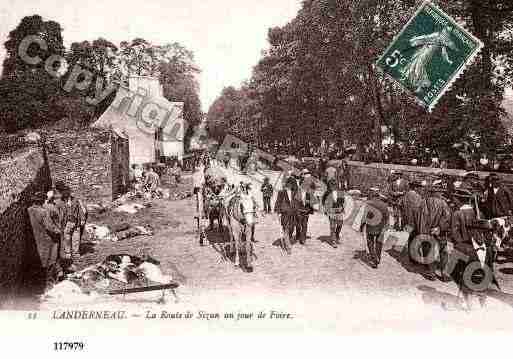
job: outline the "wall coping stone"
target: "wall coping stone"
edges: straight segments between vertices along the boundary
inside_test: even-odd
[[[443,169],[426,167],[402,165],[395,164],[375,163],[365,164],[364,162],[356,161],[346,161],[351,166],[356,167],[360,167],[372,169],[378,169],[390,171],[393,170],[398,170],[404,172],[408,172],[423,173],[427,175],[434,175],[439,176],[443,174],[463,178],[469,171],[464,170],[452,169]],[[513,174],[508,174],[497,172],[492,172],[497,174],[500,178],[508,182],[513,182]],[[491,172],[472,171],[470,172],[477,173],[480,179],[484,180]]]

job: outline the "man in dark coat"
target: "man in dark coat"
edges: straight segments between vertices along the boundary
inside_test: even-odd
[[[498,175],[493,173],[488,177],[489,185],[486,192],[486,207],[490,218],[495,218],[509,216],[513,216],[513,195],[509,189],[502,184]]]
[[[308,230],[308,226],[309,216],[314,213],[313,202],[313,194],[312,187],[313,183],[310,184],[310,188],[305,188],[305,178],[301,177],[299,181],[300,183],[299,188],[297,194],[297,199],[299,207],[297,218],[296,239],[300,244],[304,245],[306,242]]]
[[[421,258],[425,265],[427,271],[425,275],[426,279],[431,280],[436,280],[435,269],[435,250],[434,245],[438,246],[440,260],[441,274],[441,280],[447,282],[451,280],[449,275],[444,271],[447,266],[448,261],[447,242],[447,237],[451,228],[451,211],[446,200],[441,194],[445,191],[442,186],[429,186],[426,190],[426,196],[421,206],[416,227],[417,238],[421,241]]]
[[[498,286],[493,270],[493,253],[489,236],[490,232],[488,229],[479,226],[481,216],[477,211],[473,194],[470,190],[460,189],[454,193],[455,200],[458,204],[458,210],[452,215],[451,231],[454,242],[453,260],[454,264],[453,276],[463,295],[467,309],[471,309],[471,298],[477,296],[481,305],[484,306],[486,302],[488,287],[493,283]]]
[[[362,224],[367,237],[367,243],[371,265],[373,268],[377,269],[380,262],[383,243],[383,233],[387,224],[388,224],[389,214],[388,206],[384,201],[384,196],[381,196],[378,188],[371,188],[371,191],[369,199],[365,205],[365,212],[363,222]]]
[[[421,188],[420,182],[416,181],[412,181],[409,185],[409,189],[399,202],[399,206],[401,211],[403,229],[411,232],[415,229],[415,225],[417,221],[417,217],[419,212],[419,209],[422,203],[422,197],[419,193],[419,188]]]
[[[276,202],[275,203],[275,212],[279,214],[282,230],[282,246],[286,253],[290,255],[291,253],[291,239],[293,235],[296,224],[299,207],[297,200],[298,185],[296,181],[293,177],[289,177],[285,184],[285,188],[278,193]]]
[[[399,203],[399,208],[400,206],[402,220],[403,230],[409,233],[408,246],[408,256],[411,262],[415,262],[415,259],[412,255],[411,250],[411,244],[413,239],[417,233],[417,228],[418,218],[422,204],[422,198],[419,193],[419,189],[421,186],[420,182],[416,181],[412,181],[409,186],[410,190],[404,195]]]
[[[38,193],[34,199],[34,205],[27,209],[28,212],[41,265],[43,269],[43,276],[46,283],[48,285],[57,280],[58,275],[60,271],[59,259],[60,259],[59,253],[61,241],[61,230],[51,217],[50,211],[43,207],[44,199],[44,194]]]
[[[401,201],[404,196],[409,190],[409,185],[408,181],[404,178],[402,173],[396,170],[392,170],[389,182],[388,191],[388,197],[392,200],[393,206],[393,211],[395,222],[394,226],[398,231],[402,226],[402,222],[400,206]]]
[[[328,190],[326,194],[323,199],[323,206],[325,214],[328,216],[330,224],[330,244],[333,248],[337,248],[340,243],[340,235],[343,223],[344,212],[345,196],[344,192],[340,191],[338,188],[337,181],[334,179],[328,182]]]
[[[267,215],[271,213],[271,199],[273,195],[274,191],[272,184],[269,182],[269,178],[265,176],[264,181],[264,182],[261,187],[261,190],[263,198],[263,203],[264,211]]]

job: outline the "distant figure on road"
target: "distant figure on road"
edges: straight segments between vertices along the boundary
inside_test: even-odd
[[[273,187],[270,183],[268,177],[264,177],[264,182],[261,187],[262,197],[263,195],[263,201],[264,211],[267,215],[271,213],[271,199],[273,195],[274,191]]]
[[[203,201],[203,187],[205,184],[205,178],[204,167],[200,165],[196,167],[194,172],[192,176],[193,182],[193,192],[196,198],[196,210],[198,214],[198,218],[203,218],[205,217]]]
[[[330,224],[330,240],[329,244],[334,248],[337,248],[340,243],[340,235],[343,223],[344,209],[344,201],[345,203],[344,193],[337,188],[337,184],[336,179],[333,179],[328,182],[328,191],[325,197],[324,196],[323,206],[325,214],[328,216]]]
[[[400,230],[403,226],[402,222],[402,218],[400,208],[400,204],[402,199],[409,189],[409,185],[407,180],[403,176],[402,172],[396,170],[392,170],[389,180],[388,191],[388,197],[392,200],[393,206],[393,216],[395,221],[394,226],[396,230]]]
[[[148,194],[150,198],[157,192],[157,189],[160,185],[160,178],[158,174],[154,171],[153,164],[152,166],[151,164],[147,166],[147,170],[145,178],[144,186],[144,191]]]

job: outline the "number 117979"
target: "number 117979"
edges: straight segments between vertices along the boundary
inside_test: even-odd
[[[82,342],[54,342],[54,350],[57,351],[80,351],[84,350],[85,346],[86,345]]]

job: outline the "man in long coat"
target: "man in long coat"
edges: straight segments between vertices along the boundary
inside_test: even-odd
[[[412,232],[415,228],[420,207],[422,203],[422,197],[419,193],[419,188],[421,188],[421,184],[417,181],[412,181],[409,186],[409,189],[401,199],[399,203],[403,223],[403,228],[408,231]]]
[[[392,199],[393,205],[393,211],[395,222],[394,227],[399,230],[402,226],[402,222],[400,206],[401,201],[404,196],[409,190],[409,185],[408,181],[404,178],[402,173],[396,170],[392,170],[388,188],[388,197]]]
[[[296,224],[299,207],[297,200],[297,196],[298,186],[296,181],[293,177],[289,177],[285,184],[285,188],[278,193],[276,202],[275,203],[275,212],[279,214],[282,230],[282,246],[286,253],[290,255],[291,253],[291,240],[294,230],[297,226]]]
[[[298,212],[296,226],[297,224],[296,234],[296,238],[299,243],[303,245],[306,243],[307,236],[308,230],[308,226],[309,216],[314,213],[313,203],[314,197],[313,189],[315,188],[312,182],[306,183],[304,177],[300,177],[300,183],[297,194],[297,200],[299,204],[299,208]]]
[[[487,291],[491,283],[498,285],[493,268],[493,253],[489,236],[490,232],[488,229],[479,226],[479,218],[482,218],[475,206],[476,202],[471,191],[463,189],[458,189],[455,193],[454,197],[459,209],[452,215],[451,231],[454,242],[453,261],[457,261],[454,265],[453,276],[463,295],[467,309],[471,309],[471,302],[472,297],[478,297],[479,301],[482,306],[486,305]]]
[[[419,189],[421,186],[420,182],[416,181],[412,181],[409,185],[410,189],[401,199],[399,203],[399,207],[401,212],[403,230],[409,232],[408,247],[408,254],[410,261],[415,262],[410,250],[411,243],[417,232],[417,228],[418,218],[422,204],[422,198],[419,193]]]
[[[343,223],[344,212],[345,196],[344,192],[339,190],[336,180],[332,179],[332,180],[328,182],[328,189],[327,193],[323,199],[323,206],[325,214],[328,216],[330,224],[330,244],[333,248],[337,248],[340,243],[340,235]]]
[[[61,241],[61,229],[51,216],[50,211],[43,207],[44,199],[42,193],[38,193],[34,199],[34,205],[27,209],[33,232],[37,250],[43,271],[42,276],[47,285],[56,280],[57,275],[60,270],[59,260],[60,256],[59,253]]]
[[[451,280],[449,275],[445,272],[448,262],[447,237],[451,228],[451,212],[446,199],[440,194],[445,191],[442,186],[431,186],[426,189],[426,199],[423,201],[418,218],[416,234],[421,241],[421,257],[427,269],[425,276],[427,280],[436,280],[435,269],[435,250],[434,246],[438,245],[441,271],[441,280],[447,282]]]
[[[495,218],[509,216],[513,216],[513,195],[509,189],[502,184],[500,179],[497,174],[493,173],[489,177],[489,187],[486,192],[486,207],[490,218]]]
[[[378,188],[371,188],[369,199],[365,204],[365,213],[362,225],[364,226],[363,230],[365,231],[367,239],[367,243],[371,265],[375,269],[377,269],[380,262],[383,243],[383,233],[388,223],[389,215],[388,206],[385,201],[385,197],[380,194]]]

